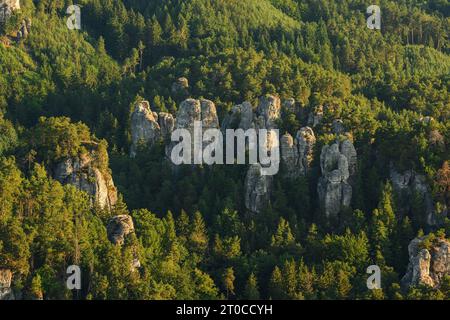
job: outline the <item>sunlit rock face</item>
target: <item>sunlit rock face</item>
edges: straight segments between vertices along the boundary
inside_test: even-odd
[[[91,196],[92,202],[98,204],[101,208],[111,210],[116,203],[118,198],[117,191],[110,173],[108,172],[102,172],[95,162],[95,152],[90,152],[90,153],[74,157],[68,158],[58,163],[53,170],[53,178],[64,184],[70,184],[87,193]]]
[[[0,23],[4,23],[11,15],[15,10],[19,10],[21,8],[20,5],[20,0],[0,0]]]
[[[408,247],[409,255],[409,264],[405,275],[402,280],[402,286],[407,287],[421,285],[426,285],[431,287],[438,288],[445,276],[450,275],[450,242],[445,239],[438,239],[431,244],[431,247],[426,248],[422,245],[425,239],[423,237],[412,240]]]
[[[0,300],[14,300],[14,295],[11,288],[12,280],[12,271],[8,269],[0,269]]]
[[[158,122],[158,116],[150,110],[150,105],[148,101],[140,101],[135,107],[135,109],[131,116],[131,135],[132,141],[131,152],[131,156],[134,157],[139,146],[140,145],[145,145],[151,147],[160,139],[161,135],[161,130],[160,126]]]

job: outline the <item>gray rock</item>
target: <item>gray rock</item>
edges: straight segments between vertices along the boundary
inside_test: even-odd
[[[277,122],[281,116],[281,103],[280,98],[274,96],[268,95],[270,96],[265,96],[260,98],[258,107],[257,108],[257,119],[259,118],[258,122],[257,127],[261,129],[263,128],[268,129],[277,129]]]
[[[8,269],[0,269],[0,300],[15,300],[14,295],[11,287],[12,279],[12,271]]]
[[[335,119],[332,124],[332,132],[335,134],[339,135],[345,133],[345,128],[342,120],[338,119]]]
[[[200,100],[201,110],[201,118],[202,122],[203,130],[205,130],[213,128],[218,129],[219,127],[219,121],[215,105],[212,101],[203,99],[205,100]]]
[[[175,127],[175,123],[176,121],[172,114],[168,113],[161,112],[158,116],[158,120],[161,131],[161,134],[163,138],[166,142],[171,140],[171,135]]]
[[[397,196],[399,202],[397,207],[401,216],[407,215],[412,209],[412,205],[415,195],[419,195],[422,199],[424,205],[426,218],[425,218],[427,225],[431,227],[439,224],[439,220],[436,214],[431,192],[430,188],[424,175],[418,174],[413,170],[408,170],[403,173],[399,173],[391,163],[390,170],[390,179],[392,183],[393,189]]]
[[[310,167],[310,165],[313,159],[313,151],[316,140],[313,130],[309,127],[305,127],[298,131],[295,140],[293,138],[290,134],[286,134],[280,138],[281,155],[285,171],[285,177],[292,179],[298,178],[299,176],[306,175]]]
[[[345,141],[341,143],[337,142],[329,146],[327,145],[323,147],[320,160],[321,165],[322,177],[319,178],[318,188],[318,192],[320,204],[324,211],[327,217],[336,216],[341,212],[342,208],[349,207],[351,203],[352,195],[352,188],[349,180],[351,173],[350,164],[356,161],[356,151],[353,153],[354,148],[350,141]]]
[[[269,205],[270,201],[270,197],[272,182],[272,176],[262,175],[261,172],[262,167],[258,164],[254,164],[249,167],[246,177],[245,182],[245,205],[248,210],[253,213],[261,213]]]
[[[223,122],[222,128],[223,130],[230,129],[240,129],[247,130],[253,127],[254,114],[253,113],[253,108],[250,102],[244,102],[243,104],[237,105],[232,108],[230,112],[225,118]]]
[[[118,245],[123,245],[125,241],[126,236],[134,232],[134,224],[131,216],[127,215],[117,215],[119,216],[112,217],[108,223],[107,228],[107,232],[108,238],[113,244]]]
[[[295,99],[291,98],[284,101],[283,100],[282,106],[282,110],[284,114],[286,114],[291,113],[296,114],[299,112]]]
[[[15,10],[17,10],[21,9],[20,2],[20,0],[0,0],[0,23],[4,23],[12,14]]]
[[[173,94],[186,97],[188,95],[189,89],[189,83],[188,79],[184,77],[179,77],[172,85],[172,86],[171,90]]]
[[[310,113],[308,117],[308,126],[315,127],[321,123],[324,115],[324,107],[322,106],[318,106],[311,112]]]
[[[404,287],[408,287],[420,285],[426,285],[438,289],[445,275],[450,275],[450,241],[443,239],[438,239],[433,243],[431,249],[423,248],[422,244],[425,239],[425,237],[413,239],[408,247],[409,255],[409,263],[406,274],[402,279],[402,284]]]
[[[135,109],[131,116],[131,139],[132,137],[131,155],[133,158],[136,154],[136,152],[139,145],[143,144],[147,145],[151,147],[160,139],[161,135],[161,129],[158,123],[157,119],[151,109],[148,101],[142,101],[135,106]]]
[[[80,190],[84,191],[90,195],[93,202],[98,203],[101,208],[111,210],[117,201],[117,190],[114,184],[112,177],[109,172],[101,172],[99,168],[96,165],[94,160],[96,156],[95,151],[93,151],[89,154],[82,155],[78,157],[68,158],[57,164],[53,172],[53,177],[61,183],[74,185],[76,187]]]

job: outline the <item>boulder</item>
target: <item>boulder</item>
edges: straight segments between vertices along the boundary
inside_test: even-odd
[[[248,210],[253,213],[261,213],[269,205],[270,201],[270,197],[272,181],[272,176],[262,175],[261,170],[262,168],[260,164],[254,164],[249,167],[246,177],[245,182],[245,205]]]
[[[337,142],[331,145],[324,146],[322,150],[320,160],[322,175],[319,179],[318,188],[318,192],[320,204],[327,217],[336,217],[341,212],[342,208],[349,207],[351,203],[352,195],[352,188],[349,179],[351,175],[351,163],[356,162],[356,150],[353,154],[353,144],[349,141],[345,141],[341,143]]]
[[[284,100],[282,104],[282,110],[283,114],[296,114],[299,112],[295,99],[291,98],[290,99]]]
[[[132,142],[131,151],[131,155],[133,158],[136,154],[137,149],[139,145],[143,144],[147,145],[151,147],[160,139],[161,135],[161,129],[157,118],[153,112],[151,111],[150,106],[148,101],[142,101],[135,106],[135,109],[131,116],[131,134]]]
[[[134,230],[134,224],[131,216],[127,215],[117,215],[119,216],[112,217],[108,223],[107,228],[107,232],[108,238],[113,244],[118,245],[123,245],[125,241],[126,236],[135,231]]]
[[[445,239],[438,239],[432,242],[431,248],[425,248],[423,244],[425,237],[413,239],[408,247],[409,257],[409,263],[406,274],[402,279],[402,284],[404,287],[408,287],[420,285],[425,285],[435,288],[439,288],[444,276],[450,275],[450,242]]]
[[[67,158],[56,165],[53,171],[53,177],[61,183],[74,185],[76,187],[80,190],[87,192],[91,197],[92,201],[99,204],[101,208],[111,210],[117,201],[117,190],[114,184],[111,174],[102,170],[97,166],[95,161],[96,155],[95,151],[76,157]]]
[[[230,112],[225,118],[223,122],[222,128],[223,130],[230,129],[240,129],[247,130],[253,127],[254,114],[253,113],[253,108],[250,102],[244,102],[243,104],[237,105],[232,108]]]

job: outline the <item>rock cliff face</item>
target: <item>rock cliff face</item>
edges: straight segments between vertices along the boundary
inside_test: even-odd
[[[11,288],[12,277],[12,273],[11,270],[7,269],[0,269],[0,300],[14,300],[14,295]]]
[[[247,102],[242,103],[242,104],[234,106],[231,111],[229,115],[226,116],[223,122],[222,129],[226,130],[227,129],[240,129],[247,130],[253,127],[253,109],[251,103]]]
[[[113,244],[118,245],[123,245],[126,237],[127,236],[134,231],[134,224],[131,216],[127,215],[119,215],[110,219],[107,226],[107,232],[108,238]]]
[[[306,175],[313,158],[313,151],[316,140],[313,130],[309,127],[305,127],[298,131],[295,140],[293,138],[290,134],[285,134],[280,140],[282,161],[285,171],[285,177],[293,179],[297,178],[302,175]]]
[[[413,200],[416,195],[420,196],[425,208],[426,222],[429,226],[436,226],[439,222],[436,217],[430,189],[424,175],[418,174],[413,170],[409,170],[401,174],[391,165],[390,172],[390,178],[399,203],[397,207],[401,215],[407,215],[412,209]]]
[[[161,131],[161,134],[163,138],[166,142],[171,140],[171,135],[175,127],[175,118],[170,113],[160,112],[158,116],[158,120]]]
[[[256,114],[256,127],[259,129],[277,129],[277,122],[281,116],[281,103],[280,98],[273,96],[265,96],[260,98],[259,103]]]
[[[253,213],[261,213],[267,206],[270,202],[270,197],[272,181],[272,176],[261,175],[261,165],[255,164],[249,167],[245,181],[245,205],[248,210]]]
[[[132,138],[131,155],[133,158],[136,154],[136,152],[139,145],[144,144],[149,146],[153,146],[158,140],[161,136],[161,129],[159,124],[158,119],[152,111],[151,112],[150,106],[148,101],[142,101],[136,105],[135,109],[131,117],[131,134]]]
[[[356,151],[353,145],[350,141],[345,141],[340,143],[337,142],[329,146],[328,145],[323,147],[320,160],[321,165],[322,177],[319,179],[318,188],[319,201],[327,217],[337,216],[343,207],[350,207],[352,196],[352,188],[349,182],[352,171],[356,171]]]
[[[110,210],[117,203],[117,190],[111,176],[108,172],[102,172],[95,163],[96,152],[91,152],[91,153],[79,156],[79,157],[68,158],[57,164],[54,170],[53,175],[54,178],[63,184],[70,184],[75,186],[79,189],[88,193],[94,202],[98,203],[102,208]]]
[[[450,275],[450,243],[448,240],[442,239],[437,240],[433,243],[431,248],[427,249],[422,246],[424,238],[416,238],[408,245],[409,257],[409,263],[406,275],[402,278],[402,285],[405,287],[420,285],[425,285],[437,288],[439,287],[444,276]]]
[[[21,9],[20,4],[20,0],[0,0],[0,23],[4,23],[11,15],[13,11]]]
[[[318,106],[309,114],[308,119],[308,126],[310,126],[313,128],[320,124],[322,121],[324,114],[324,107],[322,106]]]

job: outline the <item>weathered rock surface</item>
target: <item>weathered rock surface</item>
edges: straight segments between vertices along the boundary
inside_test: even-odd
[[[158,120],[161,131],[161,134],[163,138],[166,142],[171,140],[171,135],[175,127],[175,123],[176,121],[172,114],[163,112],[160,112],[158,116]]]
[[[298,131],[295,140],[293,138],[290,134],[286,134],[280,138],[281,151],[281,155],[285,172],[285,177],[293,179],[297,178],[302,175],[306,175],[313,158],[313,151],[316,140],[313,130],[309,127],[305,127]]]
[[[295,99],[291,98],[290,99],[284,100],[282,104],[282,110],[283,114],[286,114],[291,113],[296,114],[299,112]]]
[[[433,243],[431,248],[424,248],[422,245],[425,238],[423,237],[412,240],[408,247],[409,255],[409,263],[406,275],[402,278],[402,285],[405,287],[420,285],[425,285],[436,288],[440,286],[442,280],[446,275],[450,275],[450,241],[443,239],[438,239]]]
[[[308,119],[308,126],[310,126],[313,128],[320,124],[323,118],[324,114],[324,107],[322,106],[318,106],[309,114]]]
[[[272,176],[262,175],[261,172],[262,167],[258,164],[254,164],[249,167],[245,181],[245,205],[247,209],[251,212],[256,213],[260,213],[267,207],[270,202],[270,197],[272,182]]]
[[[418,174],[413,170],[408,170],[403,173],[399,173],[391,164],[390,171],[390,178],[395,193],[399,202],[398,206],[399,213],[404,216],[409,214],[412,209],[412,204],[415,196],[418,195],[422,200],[424,205],[426,218],[425,216],[426,223],[430,226],[436,226],[439,222],[435,214],[435,210],[429,185],[428,184],[424,175]]]
[[[131,151],[131,155],[133,158],[136,154],[137,149],[139,145],[144,144],[149,146],[153,146],[158,140],[161,136],[161,129],[157,118],[153,112],[151,111],[150,106],[148,101],[142,101],[136,105],[135,109],[131,116],[131,132],[132,142]]]
[[[189,83],[188,79],[184,77],[180,77],[173,83],[171,89],[172,93],[178,96],[185,97],[189,94]]]
[[[12,274],[11,270],[7,269],[0,269],[0,300],[14,300],[14,295],[12,291],[11,285],[12,279]]]
[[[69,184],[73,185],[79,189],[88,193],[94,202],[99,204],[101,208],[110,210],[117,203],[117,191],[112,178],[109,172],[103,172],[96,166],[95,161],[96,154],[93,152],[78,157],[68,158],[57,164],[54,170],[53,175],[54,178],[63,184]]]
[[[4,23],[11,15],[13,11],[21,9],[20,4],[20,0],[0,0],[0,23]]]
[[[356,152],[351,141],[345,141],[340,143],[337,142],[331,145],[324,146],[322,150],[320,159],[322,176],[319,180],[318,187],[318,192],[320,204],[324,211],[327,217],[337,216],[344,207],[350,207],[352,196],[352,188],[349,182],[352,164],[355,163],[355,171],[356,169]]]
[[[256,127],[260,129],[277,129],[277,122],[281,116],[281,103],[280,98],[274,96],[268,95],[270,96],[265,96],[260,98],[258,108],[257,106],[256,123]]]
[[[342,120],[338,119],[335,119],[332,124],[332,132],[335,134],[339,135],[344,133],[345,132],[345,128]]]
[[[241,104],[234,106],[231,111],[229,115],[226,116],[223,122],[222,129],[226,130],[227,129],[240,129],[247,130],[253,127],[253,120],[254,116],[253,112],[253,108],[250,102],[245,102]]]
[[[127,215],[119,215],[110,219],[107,226],[107,232],[108,238],[113,244],[118,245],[123,245],[125,241],[126,236],[135,231],[134,230],[134,224],[131,216]]]

